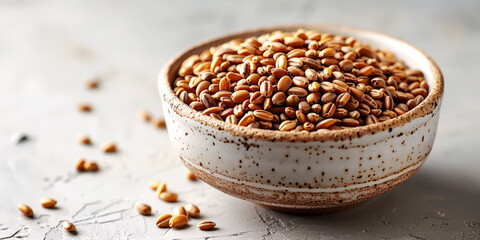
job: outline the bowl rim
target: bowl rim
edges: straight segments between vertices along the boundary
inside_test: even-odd
[[[441,72],[436,63],[425,53],[415,46],[405,41],[384,33],[348,26],[332,24],[294,24],[292,25],[277,25],[258,28],[235,32],[216,37],[196,44],[182,51],[167,62],[162,69],[158,77],[158,88],[166,108],[165,104],[182,117],[192,119],[204,125],[220,130],[228,132],[234,136],[250,139],[273,141],[290,141],[294,142],[301,141],[305,142],[312,141],[335,141],[349,139],[359,138],[363,136],[389,130],[390,131],[396,127],[402,126],[415,119],[429,115],[440,105],[444,90],[444,80]],[[294,28],[301,29],[310,29],[328,32],[328,29],[336,29],[345,32],[354,32],[376,36],[403,44],[419,54],[428,62],[429,68],[433,77],[428,94],[424,101],[413,109],[402,115],[397,117],[380,123],[338,130],[332,130],[324,129],[317,131],[309,132],[285,131],[261,129],[249,128],[232,124],[204,115],[200,112],[193,109],[178,98],[174,93],[171,85],[183,60],[194,53],[199,52],[211,46],[215,46],[233,39],[249,36],[258,36],[264,33],[272,32],[278,30],[286,31]]]

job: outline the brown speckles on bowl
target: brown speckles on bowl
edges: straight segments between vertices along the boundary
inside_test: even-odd
[[[218,189],[231,195],[275,209],[300,212],[305,211],[322,211],[342,209],[354,205],[378,195],[400,184],[414,174],[423,163],[432,148],[439,117],[439,107],[443,92],[443,80],[440,71],[430,58],[414,47],[400,40],[379,33],[334,25],[304,25],[300,26],[274,27],[233,34],[194,46],[171,60],[160,74],[158,83],[163,103],[170,138],[185,164],[196,176]],[[284,132],[246,128],[213,119],[192,109],[175,96],[170,86],[181,63],[192,54],[197,54],[207,48],[235,38],[241,38],[273,31],[275,29],[290,31],[298,28],[315,29],[336,34],[350,35],[369,43],[375,47],[386,48],[408,64],[422,70],[431,90],[428,96],[419,106],[397,118],[376,124],[348,129],[332,131],[328,130],[308,133],[296,132]]]

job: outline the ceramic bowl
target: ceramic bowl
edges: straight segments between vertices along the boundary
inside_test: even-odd
[[[194,46],[184,51],[169,61],[159,75],[158,84],[170,140],[184,163],[197,177],[214,187],[230,195],[276,210],[300,212],[316,212],[337,210],[352,206],[383,193],[397,186],[412,176],[424,162],[432,148],[438,123],[440,106],[444,87],[443,78],[437,66],[427,55],[417,48],[401,40],[376,32],[337,25],[315,24],[313,25],[275,26],[227,35]],[[299,28],[309,29],[355,37],[360,41],[368,43],[373,47],[389,50],[410,66],[422,70],[430,87],[430,93],[422,103],[407,113],[396,118],[376,124],[341,130],[314,132],[309,133],[254,129],[242,127],[214,119],[192,109],[177,98],[172,90],[171,85],[183,60],[193,54],[198,54],[209,47],[219,45],[232,39],[256,36],[276,30],[293,31]]]

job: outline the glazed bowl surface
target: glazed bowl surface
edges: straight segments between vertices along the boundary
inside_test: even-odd
[[[352,206],[379,195],[399,185],[412,176],[424,162],[432,148],[438,123],[440,107],[444,86],[442,74],[434,62],[419,49],[401,40],[376,32],[343,26],[324,24],[276,26],[236,33],[217,38],[191,47],[170,60],[159,75],[158,84],[170,139],[180,158],[195,175],[212,186],[226,193],[276,210],[300,212],[317,212],[337,210]],[[287,132],[247,128],[219,121],[194,110],[177,98],[172,90],[171,85],[183,60],[194,54],[199,54],[210,47],[219,45],[232,39],[256,36],[276,30],[294,31],[300,28],[356,37],[359,41],[369,43],[372,47],[390,51],[412,68],[421,69],[430,88],[429,94],[422,103],[410,111],[396,118],[372,125],[340,130],[327,130],[307,133],[301,132]]]

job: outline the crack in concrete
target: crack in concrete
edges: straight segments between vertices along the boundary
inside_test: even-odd
[[[34,219],[38,220],[43,218],[46,217],[51,217],[51,215],[47,214],[43,214],[39,215],[35,215],[33,219]],[[38,223],[40,223],[39,221]]]
[[[282,217],[276,217],[268,213],[263,214],[259,211],[259,207],[255,205],[255,211],[260,220],[267,226],[267,233],[262,236],[263,239],[267,239],[267,237],[272,237],[273,234],[279,234],[283,237],[285,237],[281,230],[284,229],[288,230],[288,232],[290,232],[298,228],[299,226],[291,221],[286,222],[282,220]]]
[[[0,238],[0,240],[3,240],[12,238],[16,236],[22,229],[20,229],[18,230],[11,235],[9,236]]]
[[[162,240],[164,236],[169,232],[170,228],[167,228],[166,231],[164,231],[160,237]]]
[[[83,222],[91,220],[95,220],[97,218],[108,216],[113,214],[120,213],[121,215],[121,217],[117,219],[107,221],[103,222],[97,222],[102,224],[104,223],[113,222],[121,220],[124,218],[123,213],[131,209],[132,208],[124,208],[126,209],[121,209],[119,210],[106,213],[98,215],[93,215],[89,217],[84,219],[77,220],[73,221],[76,223]],[[85,225],[89,225],[87,224],[82,224]]]
[[[27,234],[22,236],[18,235],[20,233],[24,230],[26,229],[24,228],[22,228],[18,230],[12,234],[12,235],[0,238],[0,240],[2,240],[11,239],[15,237],[16,238],[25,238],[29,236],[27,232]]]
[[[47,236],[48,235],[55,229],[59,227],[63,221],[67,221],[65,220],[59,220],[57,224],[54,226],[49,228],[45,234],[44,235],[43,240],[46,240]]]
[[[182,240],[187,239],[191,240],[200,239],[207,240],[211,239],[222,238],[237,237],[245,235],[253,232],[247,231],[242,232],[236,233],[223,235],[213,236],[198,238],[199,237],[188,238],[172,238],[172,240]],[[167,229],[166,233],[168,231]],[[163,236],[164,235],[160,236],[163,237]]]
[[[10,228],[8,227],[3,227],[2,229],[3,224],[1,222],[0,225],[0,231],[8,230]]]
[[[465,225],[470,228],[475,232],[475,235],[480,237],[480,222],[465,222]]]
[[[238,237],[244,235],[248,233],[252,233],[248,231],[243,231],[245,232],[233,233],[235,234],[222,235],[207,237],[204,238],[205,240],[218,238],[231,237]]]
[[[106,224],[107,223],[117,222],[125,219],[125,212],[132,209],[130,207],[121,209],[109,212],[102,212],[109,208],[125,201],[123,199],[113,202],[112,204],[108,204],[97,209],[96,210],[94,206],[93,212],[89,212],[93,209],[89,209],[89,206],[101,204],[101,201],[97,201],[89,202],[84,204],[76,211],[74,213],[71,218],[76,225]],[[56,225],[49,228],[45,233],[43,237],[44,240],[48,238],[48,237],[53,231],[59,227],[64,220],[60,220]],[[105,221],[97,221],[103,217],[107,217],[114,214],[121,214],[114,219],[110,219]],[[84,214],[88,216],[81,219],[76,219],[80,214]],[[147,231],[146,227],[146,223],[144,221],[144,227],[143,232]],[[40,215],[38,219],[49,215]],[[92,220],[94,221],[85,223],[84,222]]]
[[[106,221],[97,221],[97,223],[102,224],[114,222],[119,221],[124,219],[124,217],[123,212],[120,212],[120,218],[108,220]]]
[[[91,205],[97,204],[102,202],[100,201],[93,201],[95,202],[90,202],[86,203],[78,210],[72,215],[72,218],[74,218],[80,213],[87,207]]]
[[[52,188],[57,184],[61,182],[66,183],[68,183],[76,178],[82,174],[75,172],[67,172],[67,174],[65,175],[59,175],[53,178],[51,182],[49,182],[44,188],[43,186],[43,190],[48,190]]]
[[[267,239],[265,238],[269,236],[274,233],[273,232],[269,223],[267,223],[267,221],[258,210],[258,208],[256,205],[254,208],[257,215],[261,221],[262,222],[264,223],[267,228],[266,231],[267,229],[267,234],[262,235],[262,239]]]
[[[411,233],[407,236],[409,236],[415,239],[422,240],[428,240],[426,238],[420,237],[415,235]]]
[[[113,206],[114,206],[119,203],[124,202],[124,201],[125,200],[121,199],[113,203],[105,205],[105,206],[96,210],[91,213],[94,215],[98,214],[97,213],[107,209]]]
[[[146,221],[144,217],[142,217],[138,216],[142,219],[143,225],[143,229],[142,233],[146,233],[147,231],[147,225]]]

